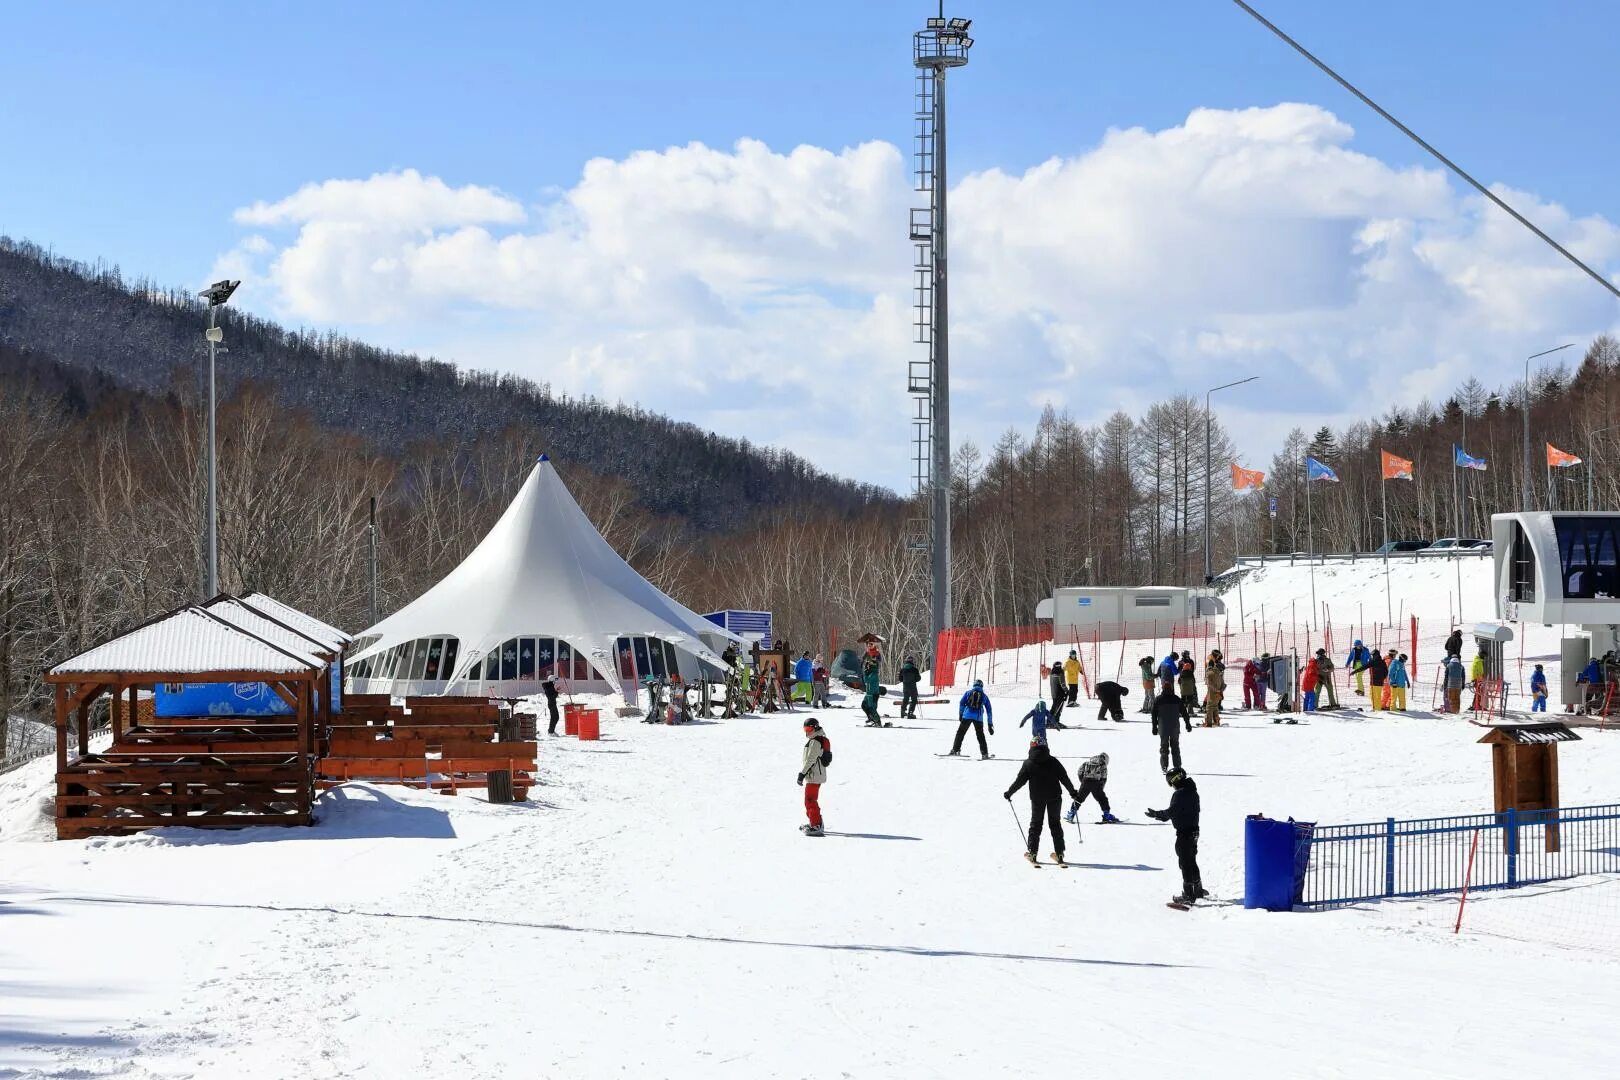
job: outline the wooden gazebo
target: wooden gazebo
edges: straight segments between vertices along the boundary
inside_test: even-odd
[[[220,596],[205,606],[185,606],[160,616],[51,668],[44,680],[54,688],[57,747],[57,831],[60,839],[131,832],[155,826],[237,827],[264,824],[311,824],[314,789],[312,763],[330,716],[333,663],[342,651],[272,614],[270,605]],[[284,715],[246,717],[223,715],[160,718],[151,714],[140,692],[188,684],[263,684],[289,707]],[[89,750],[91,708],[107,694],[111,745],[95,753]],[[68,760],[68,723],[76,723],[77,757]]]

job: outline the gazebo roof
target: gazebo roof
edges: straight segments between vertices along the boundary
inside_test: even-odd
[[[297,609],[289,606],[263,593],[253,592],[240,598],[242,602],[257,611],[296,630],[304,635],[324,644],[334,651],[340,651],[354,640],[352,636]]]
[[[89,674],[131,674],[184,677],[211,673],[300,674],[318,671],[325,664],[310,655],[286,648],[215,616],[198,606],[186,606],[160,616],[52,667],[49,677]]]
[[[330,643],[298,629],[284,620],[266,613],[257,606],[226,594],[217,597],[203,605],[204,609],[217,618],[283,649],[308,658],[312,664],[320,665],[341,650]]]

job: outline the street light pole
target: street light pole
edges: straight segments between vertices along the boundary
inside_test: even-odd
[[[209,353],[208,386],[206,532],[207,561],[204,599],[209,599],[219,594],[217,519],[217,461],[216,368],[217,348],[223,337],[223,331],[217,324],[217,311],[229,300],[241,281],[221,280],[198,294],[209,303],[209,324],[205,332]]]
[[[1204,584],[1209,585],[1213,579],[1211,499],[1212,447],[1212,416],[1210,399],[1214,392],[1257,380],[1260,376],[1253,376],[1224,384],[1206,391],[1206,440],[1204,466],[1204,566]]]
[[[1523,419],[1522,467],[1523,471],[1522,486],[1522,511],[1529,512],[1534,509],[1532,502],[1530,425],[1529,418],[1531,398],[1530,389],[1530,361],[1571,347],[1575,343],[1568,343],[1563,345],[1534,354],[1526,358],[1522,405]]]

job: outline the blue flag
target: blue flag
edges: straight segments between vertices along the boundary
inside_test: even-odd
[[[1473,457],[1465,452],[1461,447],[1454,444],[1454,462],[1457,467],[1481,471],[1487,471],[1487,459]]]
[[[1308,456],[1306,460],[1307,468],[1307,481],[1324,480],[1334,482],[1341,482],[1334,470],[1313,457]]]

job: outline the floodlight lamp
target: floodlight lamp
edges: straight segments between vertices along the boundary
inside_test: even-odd
[[[240,280],[232,280],[226,279],[215,283],[199,293],[202,298],[206,299],[211,307],[223,306],[227,302],[240,284]]]
[[[946,19],[939,17],[928,17],[926,23],[927,28],[934,29],[943,28],[946,24]]]
[[[970,49],[973,44],[973,39],[964,36],[960,40],[963,50]]]
[[[971,19],[954,18],[949,19],[949,28],[956,31],[965,32],[969,27],[971,23]]]

